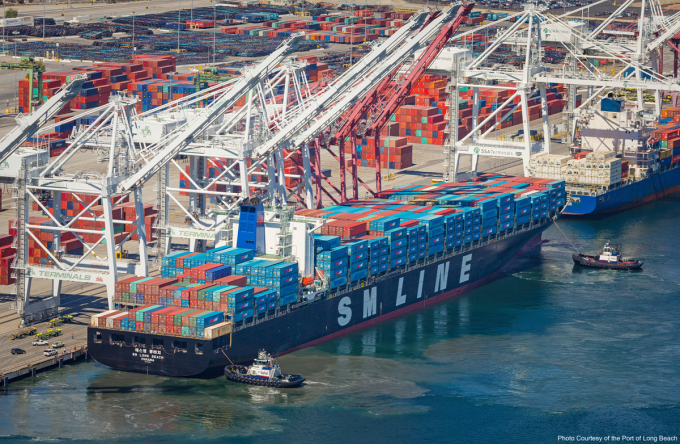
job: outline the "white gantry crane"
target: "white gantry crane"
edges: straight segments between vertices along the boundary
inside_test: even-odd
[[[642,89],[651,90],[656,94],[655,114],[658,118],[661,106],[660,91],[680,92],[678,80],[661,74],[656,53],[665,39],[672,37],[679,25],[680,15],[663,17],[658,1],[650,2],[652,13],[646,18],[644,0],[637,35],[619,34],[618,39],[611,40],[611,33],[603,33],[615,18],[609,17],[593,32],[582,31],[577,22],[565,21],[566,16],[579,17],[580,11],[603,3],[597,2],[560,16],[548,15],[544,9],[528,3],[523,12],[514,15],[515,22],[504,31],[499,32],[483,52],[470,63],[452,66],[449,102],[449,119],[450,137],[445,147],[446,161],[445,180],[455,182],[476,172],[479,155],[521,159],[525,175],[529,175],[529,160],[533,152],[550,152],[551,125],[549,119],[546,88],[549,83],[561,83],[570,88],[566,113],[569,124],[568,131],[573,138],[576,129],[572,122],[587,105],[607,91],[619,88],[636,88],[638,92],[637,112],[647,112],[642,101]],[[543,62],[543,41],[549,33],[562,32],[559,42],[566,50],[568,63],[558,66],[550,66]],[[523,141],[505,141],[495,136],[496,127],[518,109],[522,112]],[[459,92],[462,87],[472,89],[472,127],[468,134],[459,136],[458,114]],[[540,98],[543,139],[534,141],[531,137],[528,100],[535,97]],[[496,91],[509,91],[489,115],[480,117],[480,88]],[[521,57],[521,65],[502,64],[492,58],[500,48],[512,48],[514,56]],[[615,74],[592,63],[595,58],[612,60],[622,69]],[[470,156],[471,172],[459,173],[460,155]],[[580,107],[575,110],[574,101],[577,88],[584,88],[588,93]],[[615,12],[615,16],[625,11],[623,7]],[[509,17],[485,26],[496,24],[509,19]],[[461,37],[478,31],[464,32]]]
[[[287,196],[281,184],[284,180],[284,156],[281,150],[269,150],[260,156],[254,150],[283,133],[290,137],[292,128],[302,129],[297,122],[310,122],[323,109],[328,108],[402,46],[411,35],[422,26],[428,13],[417,13],[394,35],[378,46],[330,85],[317,85],[318,90],[312,91],[305,81],[296,74],[300,67],[284,63],[277,71],[271,70],[271,80],[251,83],[245,94],[245,106],[226,114],[222,110],[220,122],[208,125],[209,111],[197,115],[195,119],[178,131],[172,133],[173,142],[165,146],[134,175],[119,185],[122,192],[146,182],[159,172],[157,186],[159,194],[158,244],[163,256],[169,247],[171,237],[190,238],[190,250],[200,249],[203,240],[228,241],[230,236],[228,214],[235,209],[240,201],[248,197],[250,189],[261,190],[262,195],[285,205]],[[169,167],[181,168],[174,159],[177,155],[188,155],[190,160],[189,190],[180,188],[169,183]],[[170,200],[179,207],[191,226],[185,227],[169,224],[169,208]],[[213,178],[208,178],[207,171],[214,159],[224,159],[228,161]],[[271,89],[283,84],[282,104],[272,99]],[[187,208],[173,193],[190,192],[190,201]],[[206,197],[212,197],[219,205],[211,211],[207,211]],[[198,127],[211,129],[198,138]],[[258,177],[268,177],[266,183],[250,179]],[[255,162],[259,166],[266,165],[256,172],[252,166]],[[226,191],[216,191],[217,186],[226,187]]]
[[[23,164],[19,176],[13,185],[17,211],[16,228],[19,234],[15,240],[17,252],[14,264],[17,296],[15,307],[26,323],[38,321],[54,314],[60,303],[61,283],[65,281],[101,284],[106,286],[109,308],[113,308],[113,294],[119,271],[140,275],[148,274],[147,244],[141,182],[136,178],[130,187],[122,187],[121,183],[135,177],[141,161],[153,165],[151,156],[156,156],[166,165],[168,159],[162,156],[168,151],[153,152],[153,148],[133,141],[140,130],[132,118],[136,98],[112,96],[110,103],[100,108],[101,114],[90,126],[79,132],[64,152],[47,165]],[[212,104],[195,112],[193,119],[184,125],[186,138],[174,139],[168,143],[188,144],[192,137],[209,128],[211,122],[219,118],[256,84],[267,77],[294,49],[301,36],[296,35],[282,44],[276,51],[249,71],[248,75],[228,85]],[[79,170],[73,166],[73,156],[82,149],[99,146],[100,160],[108,164],[104,174]],[[53,280],[52,297],[33,301],[30,299],[32,278]],[[138,233],[140,258],[137,262],[121,258],[120,248],[134,233]],[[113,217],[113,210],[132,195],[137,219],[128,221]],[[71,255],[62,250],[60,239],[64,233],[68,233],[83,244],[82,254]],[[65,216],[62,206],[62,193],[69,193],[85,208],[74,216]],[[34,203],[48,215],[49,222],[36,225],[29,218],[29,207]],[[29,261],[29,240],[44,253],[45,262],[38,264]],[[38,197],[38,191],[52,193],[52,208],[48,210]],[[35,235],[39,230],[52,233],[52,247]],[[122,225],[132,225],[136,228],[122,239],[118,231]],[[106,256],[97,255],[94,248],[106,244]],[[85,204],[82,195],[96,195],[98,199]],[[95,236],[96,240],[87,242],[84,235]],[[103,207],[102,211],[92,211],[100,202]]]
[[[243,120],[241,115],[252,115],[249,109],[233,116],[226,115],[218,133],[201,143],[196,142],[178,152],[197,159],[191,161],[190,190],[174,187],[162,182],[170,175],[161,173],[159,190],[166,189],[159,197],[159,221],[161,236],[168,236],[160,242],[163,255],[169,247],[171,237],[191,238],[190,248],[193,252],[201,239],[227,242],[231,239],[230,216],[245,199],[255,197],[284,212],[290,195],[303,187],[305,205],[311,207],[313,203],[309,142],[335,123],[347,111],[382,80],[426,45],[458,13],[458,6],[446,10],[421,29],[427,14],[419,13],[388,40],[375,48],[348,71],[314,95],[307,96],[296,112],[274,131],[260,131],[253,127],[247,129],[250,119],[246,119],[243,140],[235,147],[226,142],[235,134],[223,135],[221,130]],[[204,199],[208,195],[218,200],[220,204],[209,212],[192,213],[182,206],[178,198],[170,193],[183,191],[196,195],[192,199]],[[167,224],[169,199],[181,208],[189,221],[190,228]],[[283,164],[294,155],[301,152],[303,166],[301,175],[287,174]],[[216,170],[215,177],[204,179],[205,167],[199,163],[226,158],[233,161]],[[287,177],[301,179],[291,194],[286,190],[285,181]],[[215,191],[216,186],[224,186],[227,190]],[[264,182],[252,179],[265,176]],[[131,180],[121,186],[132,185]]]
[[[192,240],[192,248],[200,248],[200,240],[220,240],[219,235],[229,230],[230,219],[237,211],[239,203],[252,197],[251,190],[261,186],[259,197],[280,208],[286,206],[288,196],[284,186],[284,161],[297,151],[302,150],[305,167],[304,182],[307,203],[312,202],[308,143],[333,124],[378,83],[425,46],[454,15],[459,7],[452,7],[426,23],[427,13],[417,13],[394,35],[378,46],[332,83],[319,85],[313,91],[300,75],[301,66],[284,60],[295,48],[299,35],[286,40],[274,53],[250,69],[241,77],[200,92],[212,96],[211,104],[200,94],[159,110],[138,115],[134,111],[135,99],[115,95],[92,125],[79,131],[64,153],[47,165],[24,165],[15,184],[18,216],[17,258],[15,263],[17,282],[17,309],[27,322],[45,316],[58,307],[62,280],[106,285],[110,309],[119,271],[140,275],[148,274],[147,240],[142,195],[144,185],[157,177],[158,207],[159,256],[165,253],[174,232],[168,221],[169,192],[181,191],[169,185],[169,167],[177,156],[189,155],[192,168],[191,189],[180,189],[191,194],[189,208],[184,209],[194,234],[183,235]],[[103,174],[79,171],[73,166],[74,156],[80,149],[97,148],[98,160],[108,167]],[[95,195],[101,199],[88,204],[75,216],[66,216],[61,206],[63,192],[74,196]],[[53,279],[53,297],[38,301],[29,300],[32,278]],[[145,140],[147,123],[163,120],[174,113],[174,123],[155,140]],[[120,246],[134,234],[138,232],[140,256],[137,261],[120,258]],[[60,235],[69,233],[85,245],[82,254],[70,255],[61,249]],[[136,220],[115,219],[117,206],[131,196],[136,212]],[[33,225],[27,208],[34,202],[49,215],[49,224]],[[206,165],[213,158],[234,160],[213,178],[207,178]],[[27,246],[30,240],[49,257],[44,264],[29,263]],[[221,199],[219,211],[208,212],[204,205],[207,194]],[[34,230],[44,230],[54,233],[51,249],[35,235]],[[37,190],[52,193],[53,209],[47,209],[37,197]],[[134,226],[123,238],[117,231],[121,225]],[[95,248],[106,244],[106,257],[95,255]],[[250,177],[268,176],[264,187]],[[214,191],[213,185],[225,185],[228,191]],[[96,241],[85,242],[85,235],[96,235]],[[102,224],[104,228],[90,229],[92,222]],[[92,209],[99,201],[103,207],[96,212]],[[192,103],[202,103],[203,107],[191,108]]]

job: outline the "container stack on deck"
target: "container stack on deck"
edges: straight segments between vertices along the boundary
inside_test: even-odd
[[[631,121],[627,120],[623,101],[606,98],[601,101],[598,112],[590,119],[589,126],[580,130],[582,151],[571,155],[539,154],[531,157],[531,170],[533,176],[549,179],[561,179],[567,181],[567,187],[578,189],[589,186],[609,187],[646,177],[652,172],[674,167],[680,162],[680,107],[671,107],[663,110],[657,127],[651,131],[647,143],[642,144],[638,130]],[[611,123],[614,119],[622,124],[618,131],[629,133],[631,137],[620,140],[611,135]]]
[[[222,312],[216,311],[168,307],[156,305],[146,305],[126,311],[111,310],[92,316],[90,326],[118,330],[145,332],[171,336],[207,339],[213,339],[231,331],[230,324],[224,322],[224,316]]]
[[[652,147],[659,150],[658,163],[659,161],[659,167],[663,168],[675,163],[680,162],[680,107],[671,107],[662,111],[662,116],[656,129],[650,134],[653,139]],[[643,170],[643,165],[639,168]]]
[[[201,316],[217,316],[218,322],[227,321],[233,323],[250,320],[255,316],[263,316],[274,313],[277,309],[298,301],[299,286],[298,281],[298,263],[255,257],[254,250],[219,246],[204,253],[176,252],[161,258],[161,277],[133,277],[117,282],[113,301],[121,307],[140,306],[137,312],[166,314],[175,313],[190,317],[202,312]],[[162,330],[151,320],[140,320],[138,315],[133,324],[122,322],[120,327],[111,327],[179,336],[202,338],[205,333],[201,331],[200,320],[197,325],[186,325],[199,330]],[[127,322],[134,321],[129,314]]]
[[[306,217],[325,218],[326,222],[314,237],[316,280],[327,284],[331,291],[347,285],[355,285],[362,281],[447,252],[459,251],[475,242],[529,227],[534,223],[546,222],[565,202],[564,182],[487,174],[474,181],[426,186],[405,186],[381,192],[379,198],[356,202],[351,206],[337,206],[319,210],[301,210],[297,213]],[[254,250],[224,246],[211,249],[204,253],[178,252],[162,257],[161,277],[132,277],[116,283],[114,300],[120,311],[109,311],[92,318],[92,326],[191,338],[210,338],[229,330],[233,324],[275,314],[277,310],[297,302],[299,297],[298,264],[255,255]]]
[[[357,271],[372,276],[448,251],[521,228],[526,228],[547,218],[566,203],[565,182],[549,180],[488,174],[480,176],[475,182],[445,183],[434,186],[406,186],[382,192],[379,199],[355,202],[350,206],[338,206],[317,210],[300,210],[298,214],[309,217],[325,218],[327,222],[315,237],[317,278],[328,282],[329,288],[336,288],[360,279]],[[363,259],[368,259],[368,268],[364,268]]]

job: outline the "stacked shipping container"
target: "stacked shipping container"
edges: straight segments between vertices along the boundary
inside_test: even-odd
[[[328,207],[323,210],[302,210],[297,213],[309,217],[325,217],[327,222],[315,237],[317,278],[326,281],[331,288],[336,288],[369,276],[373,276],[461,246],[543,220],[566,204],[565,181],[504,176],[482,175],[477,182],[447,183],[434,186],[408,186],[383,192],[378,199],[356,202],[351,206]]]
[[[78,97],[72,99],[68,107],[64,107],[60,114],[66,114],[73,110],[85,110],[99,107],[107,103],[111,94],[117,91],[140,91],[136,84],[144,80],[159,80],[170,79],[176,70],[175,58],[170,56],[137,55],[128,63],[103,63],[88,67],[75,68],[71,70],[55,72],[47,72],[43,74],[43,80],[42,91],[38,91],[38,83],[35,79],[32,86],[34,97],[42,96],[43,101],[48,100],[76,75],[87,74],[88,80],[83,85]],[[19,112],[28,112],[28,80],[21,80],[18,85],[19,91]],[[72,124],[54,131],[61,133],[59,138],[65,139],[73,128]],[[181,80],[175,83],[185,86],[192,86],[193,82],[182,82]],[[159,97],[153,97],[158,100],[152,103],[156,107],[164,102],[158,102]],[[138,103],[138,111],[146,110]],[[186,95],[190,92],[181,91]]]

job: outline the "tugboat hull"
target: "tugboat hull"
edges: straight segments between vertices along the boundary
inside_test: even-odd
[[[627,270],[634,270],[642,268],[643,263],[637,260],[633,261],[623,261],[614,263],[599,261],[595,256],[591,256],[580,254],[572,254],[572,258],[575,264],[587,267],[604,269]]]
[[[299,387],[306,379],[298,375],[285,375],[280,379],[274,379],[260,378],[248,375],[245,367],[240,365],[231,365],[225,367],[224,371],[226,379],[233,382],[277,388],[292,388]]]

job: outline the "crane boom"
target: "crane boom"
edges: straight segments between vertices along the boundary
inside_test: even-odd
[[[354,83],[352,89],[340,100],[336,102],[322,114],[324,103],[320,100],[311,106],[293,122],[278,133],[276,137],[257,148],[257,155],[263,156],[278,146],[286,144],[288,148],[295,148],[309,142],[351,108],[368,92],[376,86],[399,65],[412,56],[441,30],[454,16],[462,6],[453,6],[443,12],[426,27],[418,32],[388,58],[383,58],[376,68],[368,75],[363,77],[358,84]],[[312,124],[308,126],[309,122],[314,119]]]
[[[392,77],[397,73],[401,66],[397,66],[394,70],[392,74],[384,79],[363,98],[359,104],[353,108],[348,118],[334,136],[338,143],[342,143],[347,135],[349,135],[350,131],[356,127],[360,120],[368,111],[378,98],[383,95],[392,81]],[[429,24],[436,16],[433,14],[426,24]]]
[[[469,4],[460,7],[455,16],[454,20],[444,26],[421,56],[419,60],[415,61],[412,68],[405,79],[398,88],[391,96],[388,102],[375,119],[370,127],[367,131],[367,135],[378,134],[390,117],[396,110],[410,93],[415,84],[425,72],[427,68],[439,54],[448,40],[452,37],[454,33],[468,14],[472,11],[474,4]]]
[[[406,46],[411,47],[426,38],[422,32],[418,32],[415,36],[408,39],[409,33],[421,25],[428,14],[421,12],[414,16],[387,41],[376,48],[326,89],[324,93],[310,101],[308,108],[272,138],[255,149],[255,153],[259,158],[274,151],[279,145],[287,144],[298,134],[304,131],[314,118],[337,102],[339,98],[349,91],[350,95],[354,96],[359,89],[362,96],[367,91],[359,86],[364,85],[369,72],[377,66],[383,68],[387,60],[400,60],[400,58],[394,58],[394,54],[400,54]],[[408,41],[407,46],[402,45],[393,53],[397,43],[401,44],[404,41]],[[300,143],[293,143],[293,146],[300,146]]]
[[[5,161],[30,137],[38,131],[42,125],[46,124],[50,120],[62,109],[65,104],[76,96],[79,92],[83,83],[87,80],[87,76],[83,75],[75,78],[68,84],[67,84],[37,110],[30,114],[22,118],[18,119],[18,125],[4,137],[0,141],[0,164]]]
[[[279,48],[251,71],[245,74],[222,98],[218,99],[192,121],[162,150],[149,162],[133,175],[118,185],[120,191],[126,191],[144,183],[156,174],[164,166],[192,142],[194,135],[199,134],[207,128],[226,110],[232,107],[240,97],[267,77],[269,73],[277,67],[284,57],[294,50],[294,45],[303,37],[301,33],[283,42]],[[413,29],[421,24],[427,14],[423,12],[415,15],[389,39],[378,47],[378,51],[373,51],[350,69],[347,73],[357,74],[346,76],[355,79],[366,73],[388,53],[395,50],[408,36]],[[321,98],[317,98],[317,104],[326,100],[332,100],[333,96],[341,93],[352,86],[348,81],[343,82],[335,82],[329,89],[333,94],[323,94]],[[306,120],[312,114],[306,113]]]
[[[193,141],[193,137],[206,129],[222,114],[228,109],[235,105],[239,98],[266,78],[283,60],[286,56],[294,51],[296,46],[303,37],[303,33],[298,33],[283,42],[278,49],[261,62],[252,70],[245,73],[222,97],[218,98],[193,120],[164,148],[149,162],[141,168],[134,174],[118,185],[123,192],[146,182],[157,173],[169,162]]]
[[[674,23],[666,30],[656,39],[648,44],[646,48],[648,52],[649,51],[653,51],[659,48],[665,42],[675,35],[680,31],[680,20],[678,20]]]

